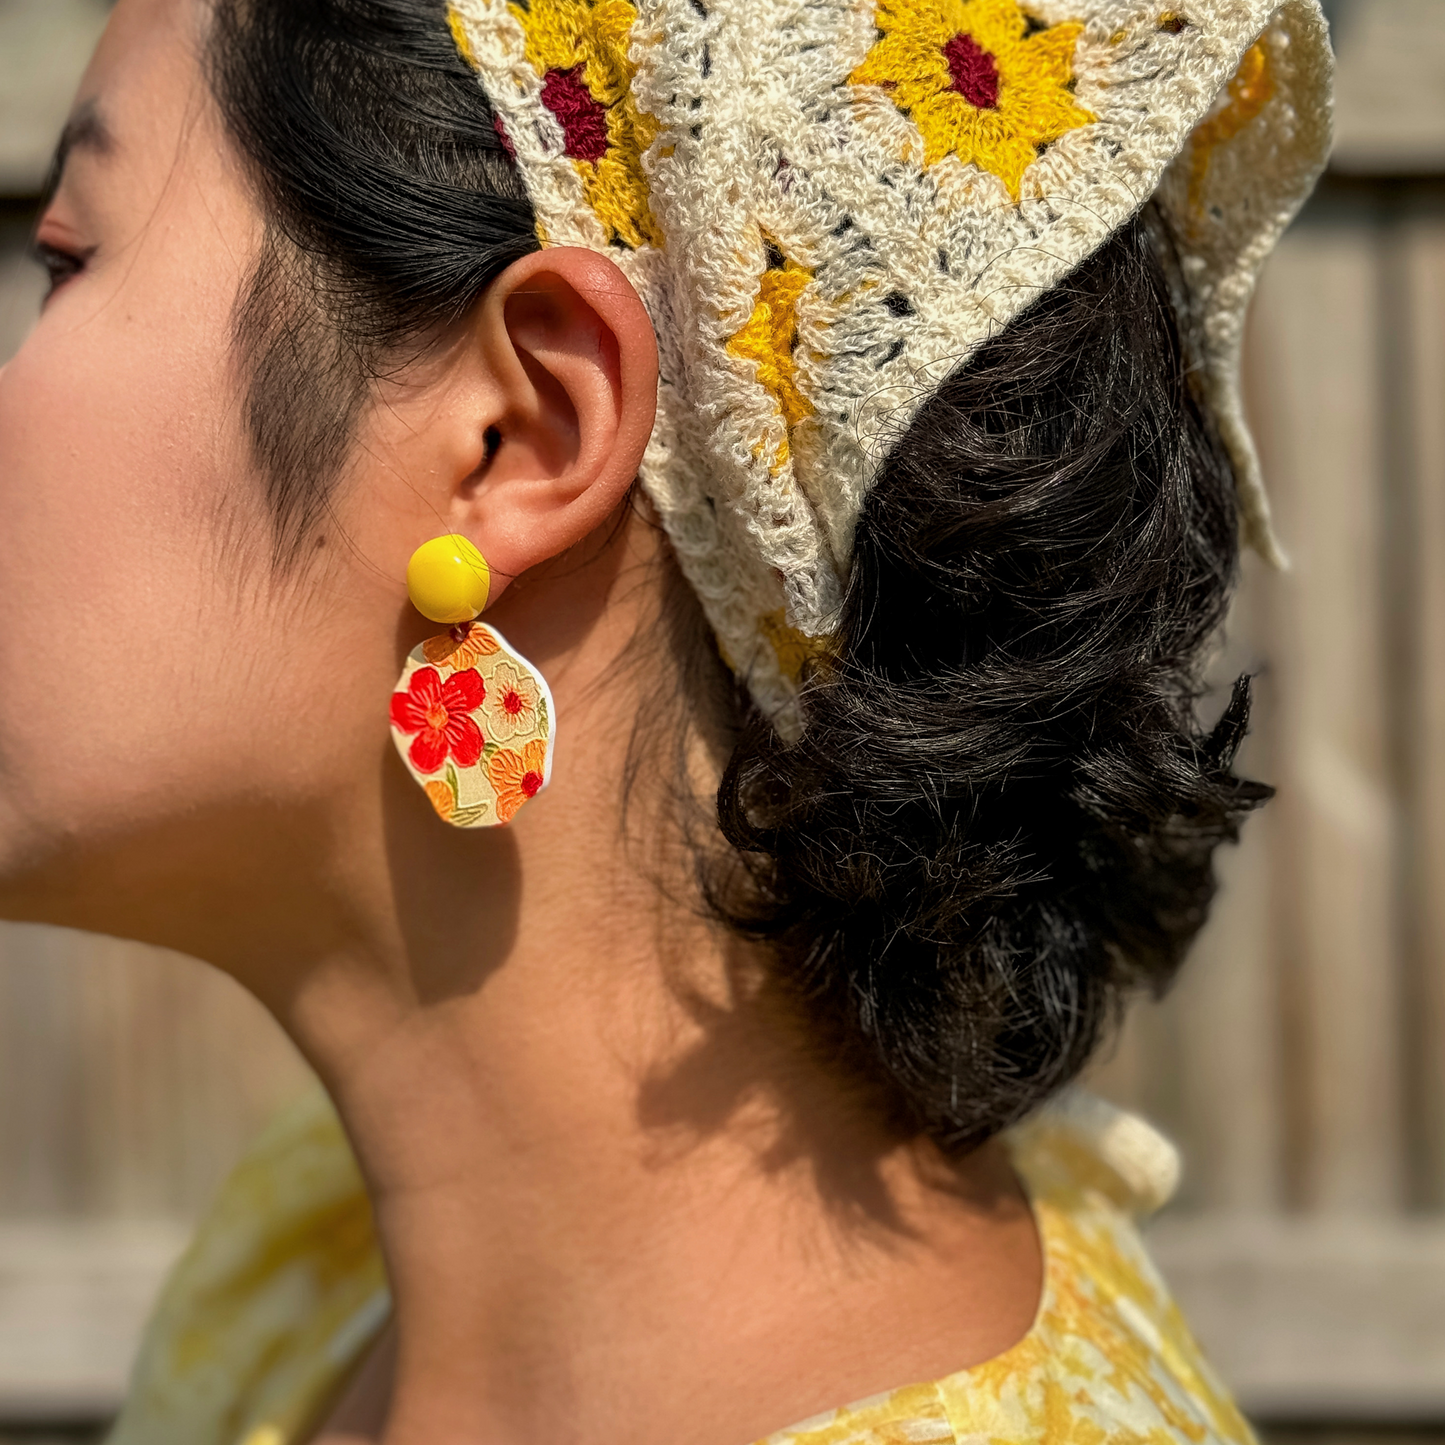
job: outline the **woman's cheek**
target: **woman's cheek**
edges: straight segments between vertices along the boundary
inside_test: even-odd
[[[141,250],[119,287],[102,277],[78,279],[56,294],[27,343],[0,375],[0,614],[0,789],[68,830],[82,807],[90,819],[124,807],[206,765],[209,751],[224,746],[228,656],[243,646],[244,617],[236,605],[238,556],[266,550],[237,545],[236,507],[224,504],[244,478],[234,474],[245,447],[236,432],[228,347],[229,304],[182,304]]]

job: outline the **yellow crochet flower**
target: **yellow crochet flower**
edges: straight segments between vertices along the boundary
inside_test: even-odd
[[[879,0],[875,20],[881,36],[849,81],[885,87],[896,106],[910,116],[924,140],[924,164],[929,167],[952,153],[1000,178],[1017,202],[1023,174],[1038,157],[1038,148],[1098,118],[1075,103],[1071,91],[1073,50],[1082,25],[1073,21],[1039,29],[1014,0]]]
[[[628,0],[533,0],[529,10],[513,3],[509,8],[526,35],[526,58],[543,78],[542,102],[562,126],[565,150],[581,178],[588,203],[603,225],[609,242],[617,238],[633,248],[646,244],[661,247],[663,240],[649,206],[649,191],[639,158],[658,133],[655,119],[638,110],[630,90],[635,69],[627,55],[630,33],[638,12]]]
[[[808,636],[787,623],[784,609],[778,609],[759,618],[759,631],[765,636],[777,655],[781,671],[795,684],[801,681],[809,666],[824,667],[834,655],[830,639]]]
[[[793,352],[797,337],[797,303],[812,278],[812,272],[785,257],[775,243],[765,237],[770,262],[760,278],[757,299],[748,321],[727,343],[728,352],[740,359],[755,362],[757,382],[773,395],[789,430],[815,410],[797,386]],[[788,460],[790,446],[786,437],[773,464],[775,472]]]
[[[1274,83],[1265,42],[1260,41],[1244,54],[1237,72],[1228,85],[1226,104],[1198,126],[1193,134],[1188,195],[1189,210],[1196,213],[1200,210],[1206,177],[1215,150],[1230,141],[1258,116],[1274,95]]]

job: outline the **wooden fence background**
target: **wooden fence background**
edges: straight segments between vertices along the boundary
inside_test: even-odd
[[[1294,565],[1281,577],[1249,565],[1221,669],[1257,671],[1257,720],[1241,765],[1279,787],[1279,798],[1249,824],[1243,844],[1224,859],[1221,904],[1178,989],[1163,1007],[1142,1010],[1103,1078],[1172,1126],[1189,1147],[1188,1203],[1198,1208],[1275,1208],[1340,1211],[1422,1209],[1445,1205],[1445,672],[1445,186],[1433,181],[1365,181],[1330,177],[1272,264],[1255,305],[1248,379],[1280,530]]]
[[[1164,1003],[1140,1005],[1094,1081],[1164,1125],[1185,1147],[1181,1200],[1156,1229],[1155,1246],[1222,1369],[1254,1410],[1279,1417],[1390,1416],[1445,1420],[1445,4],[1440,0],[1335,0],[1341,75],[1340,143],[1333,173],[1270,265],[1253,316],[1248,363],[1253,411],[1292,572],[1278,577],[1250,563],[1218,671],[1258,673],[1257,721],[1242,766],[1280,791],[1222,863],[1221,903],[1179,986]],[[15,926],[0,929],[0,1415],[84,1415],[112,1408],[155,1278],[247,1137],[306,1078],[303,1067],[260,1009],[228,981],[188,961],[118,942]],[[44,139],[59,126],[76,62],[105,7],[97,0],[0,0],[0,195],[0,356],[9,355],[32,316],[40,285],[21,258]]]

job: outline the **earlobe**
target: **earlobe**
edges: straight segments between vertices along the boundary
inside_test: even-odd
[[[461,529],[476,538],[492,567],[494,599],[511,579],[577,544],[607,521],[627,496],[651,434],[656,409],[657,351],[651,321],[631,284],[607,258],[581,248],[555,248],[524,257],[493,283],[476,320],[479,344],[497,395],[496,446],[478,471]]]

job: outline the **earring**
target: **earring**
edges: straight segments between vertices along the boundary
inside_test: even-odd
[[[554,706],[549,687],[539,671],[507,644],[498,631],[476,620],[485,609],[490,593],[490,569],[479,551],[464,537],[449,534],[424,544],[412,557],[406,572],[411,603],[430,620],[451,625],[412,651],[390,705],[392,739],[413,778],[421,785],[441,819],[464,829],[505,824],[550,781],[554,749]]]

